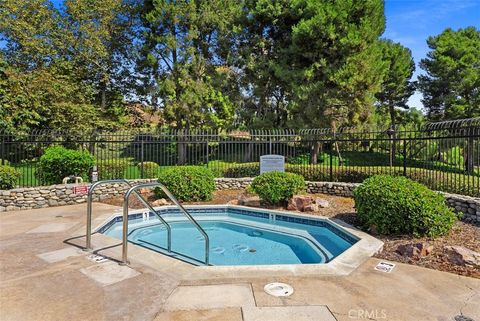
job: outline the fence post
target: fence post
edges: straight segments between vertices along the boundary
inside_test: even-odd
[[[207,139],[206,144],[206,166],[208,169],[209,163],[209,142]]]
[[[144,176],[144,141],[142,137],[141,144],[141,153],[140,157],[141,161],[141,177],[143,180]]]
[[[273,137],[269,136],[269,154],[272,154],[272,138]]]
[[[1,165],[5,165],[5,135],[6,134],[2,133],[2,146],[1,151],[2,151],[1,155],[0,159],[1,157]]]
[[[404,138],[403,143],[403,176],[407,176],[407,154],[406,141]]]
[[[332,140],[330,144],[329,162],[330,180],[332,183],[333,179],[333,146],[334,142]]]

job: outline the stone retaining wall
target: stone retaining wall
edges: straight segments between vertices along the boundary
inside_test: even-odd
[[[49,207],[54,206],[69,205],[86,202],[87,194],[74,194],[74,187],[83,186],[91,186],[90,182],[85,184],[64,184],[26,188],[20,188],[0,191],[0,212],[6,211],[23,210]],[[119,183],[99,185],[94,192],[94,200],[96,201],[105,199],[119,195],[127,190],[127,185]],[[155,181],[154,179],[143,179],[141,180],[132,180],[129,182],[133,185],[146,182]]]
[[[53,206],[67,205],[86,202],[86,194],[74,194],[73,188],[80,185],[72,184],[66,185],[56,185],[40,187],[24,188],[0,191],[0,212],[7,211],[41,208]],[[454,194],[444,193],[447,203],[454,208],[456,212],[462,212],[464,221],[480,223],[480,198],[476,198]],[[329,182],[306,182],[306,191],[309,193],[323,193],[337,196],[352,197],[354,189],[361,184],[357,183]],[[127,190],[126,184],[105,184],[96,188],[94,195],[96,201],[119,195]],[[241,189],[245,188],[252,182],[253,178],[216,178],[216,190],[231,189]],[[155,181],[155,179],[139,179],[129,181],[134,185],[147,182]],[[90,184],[84,184],[83,185],[90,186]]]

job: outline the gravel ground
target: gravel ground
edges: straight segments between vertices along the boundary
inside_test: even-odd
[[[465,247],[480,253],[480,227],[459,221],[454,226],[448,235],[434,239],[426,238],[417,238],[410,236],[394,236],[374,235],[384,242],[384,250],[375,256],[379,258],[410,264],[476,278],[480,278],[480,270],[472,267],[454,265],[448,261],[448,257],[444,251],[444,247],[448,245],[452,246],[456,245]],[[319,194],[312,194],[326,200],[330,203],[330,207],[326,208],[322,208],[319,212],[308,214],[325,216],[331,218],[339,219],[347,223],[358,227],[354,206],[354,200],[350,198]],[[433,251],[428,256],[418,259],[402,256],[396,252],[398,246],[404,244],[426,243],[433,246]],[[245,193],[244,190],[223,190],[219,191],[215,191],[211,201],[203,202],[188,202],[184,204],[224,204],[228,203],[235,204],[239,196]],[[116,197],[102,202],[113,205],[121,206],[123,201],[123,197]],[[137,199],[132,197],[130,204],[132,208],[143,208],[143,206]],[[151,192],[147,192],[143,194],[150,201],[156,200]],[[267,208],[285,210],[283,207],[264,206]]]

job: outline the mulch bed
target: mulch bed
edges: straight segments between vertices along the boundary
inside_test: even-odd
[[[444,246],[462,246],[474,251],[480,252],[480,226],[472,225],[458,220],[448,235],[434,239],[424,237],[420,238],[416,238],[411,236],[394,236],[374,235],[385,243],[383,251],[374,256],[378,258],[405,263],[476,278],[480,278],[480,270],[472,267],[455,265],[450,262],[444,250]],[[354,206],[354,202],[352,198],[341,197],[322,194],[312,194],[327,200],[331,205],[327,208],[322,208],[317,212],[307,214],[318,215],[341,220],[351,225],[358,227],[358,223],[355,212]],[[399,245],[406,244],[415,244],[418,243],[427,243],[433,246],[433,250],[428,256],[418,259],[402,256],[395,251]],[[187,202],[184,204],[200,204],[204,205],[211,204],[235,204],[239,196],[246,192],[243,190],[222,190],[220,191],[215,191],[211,201],[203,202]],[[120,206],[123,204],[123,197],[117,197],[102,201],[108,204]],[[144,208],[143,204],[139,202],[136,198],[132,197],[130,203],[130,208]],[[150,201],[154,201],[156,199],[150,191],[142,194]],[[266,208],[272,209],[287,210],[282,207],[263,206]]]

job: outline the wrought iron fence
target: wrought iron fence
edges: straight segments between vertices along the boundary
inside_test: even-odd
[[[103,131],[73,132],[45,130],[19,134],[0,132],[0,162],[15,167],[21,174],[18,180],[18,187],[28,187],[46,184],[37,172],[39,159],[47,147],[54,145],[62,145],[69,148],[87,150],[95,156],[100,179],[127,178],[155,178],[161,171],[173,166],[193,165],[209,167],[217,177],[242,177],[259,175],[259,156],[267,154],[279,154],[286,157],[286,171],[302,174],[307,180],[359,182],[372,175],[379,174],[402,175],[425,184],[433,189],[476,196],[480,196],[480,118],[471,119],[432,123],[415,130],[363,130],[355,128],[325,129],[283,130],[237,130],[228,132],[210,131],[182,131],[178,130],[126,131],[107,132]]]

